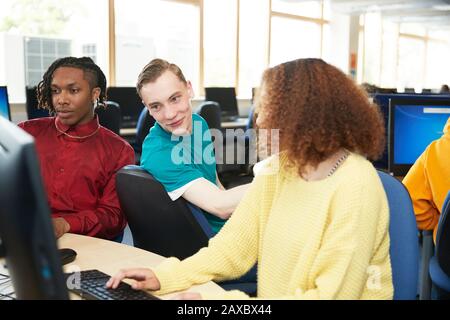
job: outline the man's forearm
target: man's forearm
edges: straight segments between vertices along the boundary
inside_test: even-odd
[[[222,190],[217,186],[206,180],[200,180],[194,183],[183,195],[186,200],[190,202],[211,214],[215,215],[222,219],[228,219],[231,214],[235,209],[245,193],[249,186],[249,184],[243,185],[227,190]]]

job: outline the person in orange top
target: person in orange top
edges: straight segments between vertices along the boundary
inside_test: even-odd
[[[440,215],[445,198],[450,189],[450,116],[444,128],[444,132],[441,138],[432,142],[426,149],[411,168],[405,177],[403,182],[410,194],[413,204],[418,228],[422,230],[433,230],[433,237],[436,238],[437,227]]]

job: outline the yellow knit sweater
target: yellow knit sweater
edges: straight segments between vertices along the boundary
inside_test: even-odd
[[[274,170],[277,164],[285,169],[284,160],[277,162],[278,157],[268,163],[261,174],[257,176],[233,215],[218,234],[209,242],[209,246],[200,250],[197,254],[182,261],[172,257],[166,260],[154,270],[161,284],[160,294],[186,289],[192,285],[214,280],[220,281],[239,277],[258,262],[258,297],[265,299],[392,299],[393,293],[390,260],[389,256],[388,207],[383,187],[373,166],[361,156],[352,153],[333,175],[320,181],[305,181],[289,169]],[[250,297],[239,291],[229,291],[219,295],[203,294],[204,299],[245,299]]]
[[[403,182],[411,195],[418,228],[424,230],[434,230],[433,234],[435,240],[438,222],[445,198],[450,188],[450,116],[445,126],[443,136],[439,139],[431,143],[413,165],[403,180]]]

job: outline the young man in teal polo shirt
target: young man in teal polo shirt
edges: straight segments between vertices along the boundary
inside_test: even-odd
[[[141,159],[141,166],[153,175],[165,188],[173,201],[181,197],[203,210],[214,232],[217,233],[232,213],[248,188],[248,184],[225,190],[219,181],[216,171],[216,164],[211,136],[206,122],[199,115],[193,114],[190,100],[193,96],[193,91],[191,83],[187,81],[179,67],[161,59],[154,59],[144,67],[138,78],[137,91],[150,114],[155,118],[156,122],[143,143]]]

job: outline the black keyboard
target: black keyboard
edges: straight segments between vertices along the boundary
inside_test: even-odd
[[[80,285],[77,285],[76,279],[78,275],[73,273],[65,274],[66,277],[75,276],[69,284],[74,287],[69,289],[69,290],[88,300],[160,300],[160,299],[144,291],[134,289],[128,284],[122,281],[116,289],[109,289],[105,287],[106,282],[110,279],[110,276],[98,270],[86,270],[80,272]]]

